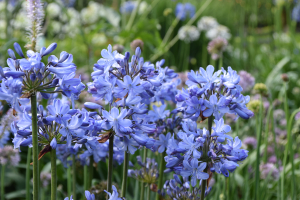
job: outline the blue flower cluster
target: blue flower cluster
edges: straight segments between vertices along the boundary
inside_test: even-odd
[[[183,180],[184,182],[181,181],[179,177],[175,174],[173,174],[173,179],[167,180],[164,185],[163,188],[165,191],[162,190],[157,192],[162,196],[165,196],[166,194],[173,199],[179,199],[177,200],[183,199],[187,199],[200,200],[201,198],[201,191],[200,187],[193,187],[192,189],[190,183],[187,178],[184,178]],[[205,192],[205,196],[210,192],[211,188],[210,188],[206,191]],[[201,182],[200,185],[202,184]]]
[[[182,21],[186,19],[187,17],[192,18],[194,16],[195,12],[195,8],[192,4],[188,3],[182,4],[183,3],[178,3],[176,6],[175,11],[176,17]]]
[[[211,173],[214,172],[229,177],[229,172],[233,172],[238,166],[237,162],[242,161],[248,156],[248,151],[241,149],[242,144],[238,137],[234,139],[227,134],[232,128],[224,123],[223,117],[225,113],[230,113],[242,118],[247,119],[253,116],[253,112],[247,109],[246,105],[250,98],[241,94],[242,88],[238,84],[240,79],[237,73],[228,66],[228,72],[224,69],[214,72],[214,67],[209,65],[206,70],[202,68],[197,72],[191,71],[188,75],[188,80],[186,83],[189,87],[180,91],[176,97],[177,103],[177,108],[171,112],[177,114],[181,113],[183,118],[180,125],[176,125],[176,130],[173,135],[167,134],[166,137],[169,138],[166,151],[167,155],[165,158],[167,168],[165,172],[173,172],[183,177],[185,181],[193,187],[197,186],[197,180],[204,180],[209,179]],[[211,132],[205,128],[202,129],[197,126],[197,122],[201,117],[202,121],[208,118],[211,123],[214,121]],[[172,183],[168,184],[172,189]]]
[[[141,55],[141,51],[139,47],[136,50],[134,55],[130,58],[129,51],[122,55],[116,51],[112,51],[111,45],[109,45],[107,51],[105,48],[101,53],[102,57],[94,66],[94,72],[91,74],[93,82],[87,84],[89,93],[98,100],[104,101],[109,108],[109,112],[100,105],[92,102],[85,102],[85,107],[91,109],[97,109],[99,112],[99,117],[96,122],[98,127],[102,133],[114,134],[114,144],[120,150],[129,152],[132,154],[136,151],[138,147],[143,146],[151,149],[155,143],[155,139],[149,138],[149,134],[154,134],[157,130],[155,122],[159,119],[163,118],[168,114],[164,111],[165,105],[158,108],[154,106],[154,111],[149,112],[149,104],[158,101],[164,103],[165,100],[175,100],[175,96],[177,92],[176,88],[176,84],[170,84],[171,80],[177,77],[176,73],[167,67],[163,68],[164,61],[157,62],[156,65],[144,61]]]

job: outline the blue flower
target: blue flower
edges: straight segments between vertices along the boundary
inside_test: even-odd
[[[201,153],[198,149],[202,144],[194,141],[195,135],[192,134],[187,137],[187,135],[185,133],[181,132],[177,133],[181,136],[182,142],[179,142],[178,147],[186,150],[184,157],[187,161],[189,159],[192,154],[193,154],[193,158],[200,158],[202,154]],[[181,133],[183,134],[180,134]]]
[[[82,125],[83,119],[82,115],[80,115],[76,114],[75,116],[74,114],[70,120],[66,120],[62,119],[62,126],[60,130],[60,133],[63,135],[61,136],[67,137],[67,146],[69,147],[71,146],[72,136],[74,132],[75,131]]]
[[[86,195],[87,200],[95,200],[95,195],[86,190],[85,193],[85,197]]]
[[[117,78],[115,77],[110,78],[106,76],[105,77],[101,76],[97,77],[99,78],[94,79],[94,82],[92,83],[88,83],[87,86],[88,86],[88,90],[96,99],[97,100],[101,100],[103,99],[107,102],[112,102],[113,98],[113,92],[116,82]]]
[[[62,124],[62,120],[67,120],[71,118],[71,115],[67,114],[69,112],[70,108],[70,106],[66,104],[62,104],[61,100],[57,99],[55,99],[53,103],[53,105],[48,105],[47,108],[49,112],[49,114],[51,115],[47,116],[47,120],[51,121],[55,121],[60,124]]]
[[[222,118],[219,120],[214,120],[214,121],[216,125],[216,126],[211,128],[214,130],[212,134],[210,135],[213,137],[217,137],[217,141],[220,142],[224,142],[225,140],[225,138],[232,139],[232,137],[228,135],[225,134],[229,132],[230,132],[231,128],[229,125],[225,125],[224,123],[224,119]]]
[[[132,80],[130,76],[126,75],[123,79],[123,81],[117,80],[117,85],[119,86],[115,88],[116,97],[122,98],[123,97],[129,92],[134,94],[138,94],[142,92],[143,92],[143,88],[140,84],[140,78],[141,77],[137,76]]]
[[[126,109],[122,109],[121,113],[119,115],[119,111],[118,108],[114,107],[113,107],[110,112],[110,113],[105,110],[102,111],[103,116],[108,120],[109,124],[110,125],[108,129],[111,129],[109,128],[113,127],[113,129],[117,135],[122,137],[123,136],[126,134],[130,133],[132,131],[131,127],[132,123],[131,120],[127,119],[124,119],[127,114],[127,110]]]
[[[159,120],[160,119],[165,119],[168,115],[169,117],[170,112],[169,110],[165,110],[167,105],[168,104],[164,104],[159,107],[158,107],[155,105],[153,105],[153,110],[154,111],[150,110],[148,116],[149,120],[154,122],[155,121]]]
[[[226,104],[227,102],[225,97],[224,96],[222,97],[218,100],[217,96],[214,94],[210,96],[209,101],[208,100],[204,100],[204,104],[207,108],[203,113],[203,114],[205,117],[209,117],[213,114],[218,121],[225,113],[229,112],[229,109],[227,105]]]
[[[191,183],[192,187],[195,187],[197,183],[197,179],[203,179],[205,180],[209,178],[209,176],[207,173],[203,172],[202,172],[206,167],[207,164],[205,163],[200,163],[200,165],[198,165],[199,161],[195,158],[193,158],[190,163],[186,160],[183,161],[183,165],[184,167],[182,171],[181,170],[180,175],[187,178],[191,176]]]
[[[159,146],[158,151],[159,153],[163,153],[167,147],[168,146],[168,142],[171,137],[171,133],[169,133],[171,132],[167,133],[167,135],[161,134],[159,135],[159,139],[160,140],[156,141],[155,145],[158,146]]]
[[[175,13],[177,18],[178,18],[183,21],[184,20],[185,20],[187,16],[190,18],[192,18],[194,16],[195,12],[195,8],[192,4],[188,3],[182,4],[183,3],[178,3],[176,6]]]
[[[103,49],[101,52],[101,54],[103,58],[100,58],[97,63],[101,66],[104,66],[104,71],[105,73],[109,71],[110,67],[113,66],[115,67],[118,66],[117,61],[124,58],[124,56],[120,54],[116,51],[112,51],[112,47],[109,43],[107,51],[106,49]]]
[[[122,198],[120,198],[116,188],[113,184],[112,187],[113,192],[112,193],[108,192],[105,190],[104,191],[109,195],[109,199],[107,200],[122,200]]]

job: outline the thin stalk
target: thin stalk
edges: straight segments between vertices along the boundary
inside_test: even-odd
[[[28,149],[27,157],[26,172],[26,184],[25,182],[26,186],[26,200],[31,200],[32,198],[30,192],[30,176],[31,166],[30,166],[32,155],[31,150],[33,149],[29,148]]]
[[[51,154],[51,200],[56,200],[57,194],[57,181],[56,164],[56,149],[51,149],[50,156]]]
[[[273,105],[271,104],[268,110],[267,118],[266,121],[267,119],[266,123],[265,136],[264,140],[265,142],[265,148],[263,160],[264,163],[267,163],[267,154],[268,142],[268,138],[270,123],[271,114],[273,109]]]
[[[158,190],[161,190],[163,187],[163,175],[165,164],[164,158],[166,153],[164,151],[161,155],[160,161],[159,174],[158,186]],[[157,192],[156,196],[156,200],[159,200],[159,195]]]
[[[133,12],[131,14],[128,22],[126,26],[125,30],[130,30],[134,21],[135,18],[138,11],[141,0],[138,0],[137,3],[137,5]]]
[[[113,164],[113,148],[114,144],[113,146],[114,136],[112,132],[110,139],[109,140],[109,151],[108,164],[108,168],[107,185],[107,191],[111,193],[112,191],[112,180]],[[107,200],[109,198],[108,194],[107,196]]]
[[[90,163],[88,171],[88,176],[89,174],[88,178],[88,182],[87,183],[88,189],[90,189],[92,185],[93,171],[93,158],[91,155],[90,162]]]
[[[72,179],[71,172],[71,168],[70,165],[67,169],[67,186],[68,196],[70,197],[72,194]]]
[[[72,155],[72,178],[73,180],[72,179],[73,188],[72,186],[73,192],[73,200],[76,200],[76,164],[75,155]]]
[[[176,27],[180,20],[178,20],[180,19],[176,17],[173,21],[171,25],[167,31],[164,38],[163,39],[162,44],[161,42],[161,46],[164,46],[168,41],[175,27]]]
[[[150,200],[150,184],[148,184],[147,191],[147,200]]]
[[[122,29],[125,29],[126,23],[126,17],[125,12],[123,12],[121,18]],[[121,0],[121,6],[124,6],[125,2],[125,0]]]
[[[145,185],[142,181],[141,184],[141,191],[140,200],[144,200],[144,195]],[[143,158],[142,156],[143,162],[144,164],[146,162],[147,154],[147,148],[144,148],[143,153]]]
[[[87,183],[88,185],[87,181],[88,183],[88,166],[86,165],[84,165],[84,190],[87,190],[88,188]]]
[[[207,65],[207,49],[206,42],[206,38],[204,37],[202,45],[202,67],[208,66]]]
[[[124,153],[123,173],[123,177],[121,193],[121,197],[125,197],[126,196],[127,184],[128,169],[129,159],[129,154],[126,150]]]
[[[38,132],[37,125],[37,104],[36,93],[33,93],[31,96],[31,102],[32,120],[32,142],[33,148],[32,146],[33,156],[33,200],[38,200],[39,196],[39,177],[38,158],[38,141],[37,130]]]
[[[201,200],[204,200],[205,196],[206,185],[207,181],[206,180],[202,180],[201,187]],[[209,135],[208,137],[210,141],[211,129],[212,131],[213,116],[210,116],[208,119],[208,126]],[[206,141],[204,147],[204,153],[203,153],[206,158],[207,154],[209,146],[209,141]],[[204,170],[204,172],[207,172],[207,166]]]
[[[1,196],[0,194],[1,199],[4,199],[4,186],[5,172],[5,166],[4,163],[1,167]]]
[[[295,115],[299,112],[300,112],[300,108],[296,110],[295,110],[290,117],[288,122],[287,125],[287,134],[288,140],[287,147],[289,148],[286,148],[284,154],[283,167],[281,183],[281,192],[285,191],[284,190],[285,172],[286,169],[288,152],[289,150],[289,156],[292,167],[292,184],[291,193],[292,199],[295,199],[295,192],[294,194],[295,188],[295,173],[294,158],[294,154],[292,138],[292,126]],[[282,195],[281,198],[282,199],[284,198],[284,194],[280,194]]]
[[[137,179],[135,182],[135,188],[134,192],[135,196],[134,194],[134,200],[138,200],[139,196],[140,196],[139,193],[139,182]]]
[[[147,10],[143,12],[143,14],[141,15],[141,19],[142,18],[146,17],[157,4],[160,0],[153,0],[150,6],[148,6]]]
[[[223,66],[223,55],[221,55],[219,59],[218,65],[216,70],[218,70],[222,68]]]
[[[257,139],[258,137],[257,146],[256,160],[255,177],[255,199],[258,199],[259,195],[260,197],[259,190],[260,192],[259,183],[260,185],[259,179],[260,171],[259,173],[260,157],[260,150],[261,140],[263,119],[262,117],[263,113],[263,104],[262,97],[261,95],[261,100],[259,112],[258,120],[256,125],[258,125],[257,130]]]

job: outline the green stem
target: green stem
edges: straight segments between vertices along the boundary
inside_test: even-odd
[[[173,21],[171,25],[167,31],[165,37],[164,37],[162,42],[161,45],[162,46],[164,46],[168,41],[174,29],[177,25],[179,22],[179,18],[176,17]]]
[[[113,164],[113,148],[114,144],[113,146],[114,136],[112,132],[110,139],[109,140],[109,151],[108,164],[108,168],[107,185],[107,191],[111,193],[112,191],[112,180]],[[107,200],[109,198],[108,194],[107,196]]]
[[[127,182],[128,170],[129,158],[129,154],[126,150],[124,153],[123,173],[123,177],[122,186],[121,197],[124,197],[125,199],[127,187]]]
[[[266,124],[265,135],[264,142],[265,140],[265,148],[263,162],[266,163],[267,163],[267,154],[268,142],[268,138],[269,132],[270,122],[271,114],[273,109],[273,105],[271,104],[268,111]]]
[[[56,149],[51,149],[51,153],[50,151],[51,157],[51,200],[56,200],[57,194],[57,181],[56,164]]]
[[[1,199],[4,199],[4,186],[5,172],[5,167],[4,163],[1,167],[1,197],[0,195]]]
[[[37,130],[38,132],[37,125],[37,102],[36,95],[34,92],[31,96],[31,102],[32,120],[32,142],[33,148],[32,146],[33,156],[33,200],[38,200],[39,196],[39,178],[38,159],[38,141]]]
[[[207,47],[206,44],[207,46],[206,42],[207,44],[206,39],[204,36],[202,46],[202,67],[206,67],[207,65]]]
[[[31,168],[30,164],[32,156],[31,150],[33,149],[29,148],[28,149],[27,157],[26,172],[26,184],[25,182],[26,186],[26,200],[31,200],[32,198],[30,192],[30,174]]]
[[[294,154],[292,138],[292,124],[295,116],[299,111],[300,113],[300,108],[296,110],[295,110],[290,117],[288,122],[287,123],[287,132],[288,142],[286,146],[289,148],[285,148],[283,164],[283,168],[281,182],[281,199],[284,199],[284,195],[283,193],[284,189],[285,173],[287,163],[288,151],[290,152],[289,156],[292,167],[292,184],[291,193],[292,199],[295,199],[295,193],[294,195],[295,185],[295,173],[294,158]]]
[[[76,200],[76,164],[75,155],[72,155],[72,178],[73,180],[72,179],[73,188],[72,186],[73,192],[73,200]]]
[[[141,191],[140,200],[144,200],[144,193],[145,187],[145,183],[141,182]],[[143,158],[143,163],[147,162],[146,161],[147,155],[147,148],[144,148],[143,151],[143,155],[142,160]]]
[[[260,157],[260,150],[261,140],[263,119],[263,104],[262,97],[261,95],[261,100],[259,112],[258,121],[256,125],[258,125],[257,130],[257,139],[258,137],[257,146],[256,161],[255,178],[255,199],[258,199],[259,195],[260,197],[259,190],[259,183],[260,185],[259,179],[260,171],[259,173]]]
[[[88,183],[88,166],[86,165],[84,165],[84,190],[87,190],[88,188],[87,183],[88,185],[87,181]]]
[[[201,187],[201,200],[204,200],[205,196],[206,185],[207,181],[206,180],[202,180]],[[210,140],[211,131],[212,131],[213,115],[208,118],[208,125],[209,137],[208,135],[209,140]],[[209,141],[206,141],[204,145],[204,147],[203,156],[206,157],[207,155],[208,150],[209,146]],[[208,168],[207,166],[204,170],[204,172],[207,172],[207,168]]]
[[[88,176],[89,174],[88,178],[88,182],[87,183],[88,189],[90,189],[92,185],[93,171],[93,156],[91,156],[90,159],[90,163],[88,171]]]
[[[158,190],[161,190],[163,187],[163,183],[164,185],[163,181],[164,180],[163,178],[163,174],[165,166],[165,162],[164,158],[166,153],[165,150],[161,155],[160,161],[159,174],[158,186]],[[156,200],[159,200],[159,195],[157,192],[156,196]]]
[[[71,177],[72,179],[71,174],[71,167],[68,167],[67,170],[67,186],[68,196],[70,197],[72,194],[72,181]]]
[[[138,0],[137,3],[137,5],[133,12],[131,14],[127,25],[126,26],[125,30],[127,30],[127,31],[131,29],[132,25],[138,11],[141,0]]]
[[[150,184],[148,184],[147,191],[147,200],[150,200]]]
[[[223,66],[223,55],[221,55],[219,59],[218,65],[216,70],[218,70],[222,68]]]

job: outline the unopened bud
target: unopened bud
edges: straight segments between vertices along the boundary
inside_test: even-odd
[[[284,73],[284,74],[281,75],[281,77],[284,82],[288,82],[289,80],[289,79],[288,75]]]

